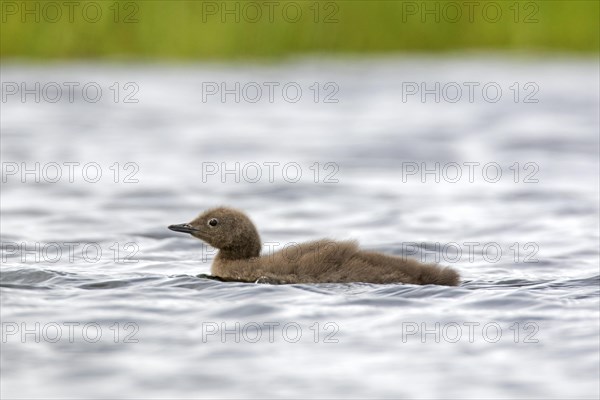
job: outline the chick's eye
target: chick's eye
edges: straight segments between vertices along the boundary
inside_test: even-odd
[[[213,227],[218,225],[218,220],[214,218],[213,218],[208,221],[208,225]]]

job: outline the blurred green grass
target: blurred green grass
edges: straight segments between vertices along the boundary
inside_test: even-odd
[[[301,53],[381,53],[405,51],[425,51],[429,52],[467,50],[547,51],[597,53],[600,46],[599,22],[600,18],[599,0],[489,1],[391,1],[368,0],[324,1],[195,1],[191,0],[101,1],[74,1],[70,6],[64,1],[11,1],[1,0],[2,18],[0,37],[0,57],[6,58],[61,59],[80,58],[219,59],[278,57]]]

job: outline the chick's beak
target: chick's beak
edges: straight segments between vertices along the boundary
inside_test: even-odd
[[[188,233],[192,234],[194,232],[198,230],[194,228],[188,223],[183,223],[181,224],[177,224],[168,226],[168,229],[178,232]]]

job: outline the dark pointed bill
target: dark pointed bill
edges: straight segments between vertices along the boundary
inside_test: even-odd
[[[168,230],[169,229],[173,231],[186,233],[190,233],[190,234],[196,231],[190,224],[186,223],[181,223],[183,224],[177,224],[168,226]]]

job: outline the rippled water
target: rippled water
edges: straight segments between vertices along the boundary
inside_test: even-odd
[[[598,62],[584,59],[504,59],[500,57],[451,57],[324,61],[302,60],[270,65],[126,65],[62,64],[45,66],[3,63],[2,118],[2,397],[193,398],[337,397],[504,398],[598,398],[599,380]],[[247,211],[255,221],[266,245],[276,249],[321,237],[358,239],[363,247],[453,265],[464,277],[460,287],[364,284],[272,285],[219,282],[195,276],[209,273],[214,250],[189,237],[166,230],[166,225],[188,221],[203,209],[224,203]],[[208,95],[224,82],[230,90],[240,83],[240,97]],[[12,94],[8,81],[31,90],[40,81],[40,96]],[[430,91],[440,82],[440,96],[412,94],[424,82]],[[72,101],[68,98],[67,82],[77,82]],[[268,82],[275,82],[272,102],[268,100]],[[39,163],[39,183],[34,173],[22,174],[24,169],[34,170]],[[293,90],[302,89],[302,97],[295,103]],[[240,162],[239,178],[223,169],[234,170]],[[264,96],[253,102],[257,85]],[[92,103],[98,86],[103,98]],[[456,100],[456,86],[464,91]],[[463,174],[456,180],[456,164]]]

